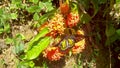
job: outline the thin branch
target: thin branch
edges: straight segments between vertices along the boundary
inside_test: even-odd
[[[112,66],[111,63],[112,65],[111,60],[111,55],[112,57],[111,53],[111,49],[109,45],[109,53],[110,63],[109,61],[110,65],[109,64],[110,68],[112,68]]]

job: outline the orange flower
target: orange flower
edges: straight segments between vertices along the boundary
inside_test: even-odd
[[[73,54],[76,54],[82,52],[85,47],[85,39],[81,40],[79,42],[75,43],[75,46],[73,46],[72,51]]]
[[[69,10],[69,5],[65,3],[60,5],[60,9],[62,14],[68,14]]]
[[[67,15],[66,25],[69,27],[71,27],[76,26],[79,21],[79,14],[76,12],[72,12]]]
[[[60,49],[57,47],[48,47],[43,53],[43,57],[44,57],[52,61],[56,61],[61,59],[60,58],[64,55],[61,53],[60,54]]]
[[[62,15],[58,13],[55,13],[55,15],[49,22],[48,27],[52,34],[53,32],[53,34],[56,33],[60,34],[60,35],[64,33],[64,28],[65,30],[64,23],[64,19]]]

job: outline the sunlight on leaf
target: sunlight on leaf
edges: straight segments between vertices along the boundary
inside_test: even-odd
[[[13,39],[9,38],[6,38],[5,41],[6,44],[10,44],[13,43]]]
[[[35,13],[33,16],[34,21],[35,20],[39,20],[39,16],[38,13]]]
[[[29,1],[34,3],[37,4],[39,0],[29,0]]]
[[[18,16],[17,13],[11,13],[11,19],[17,19]]]
[[[32,6],[31,6],[27,8],[27,11],[31,13],[38,12],[42,11],[40,10],[42,9],[38,6],[36,5]]]
[[[0,28],[0,34],[4,32],[4,29],[2,28]]]
[[[4,26],[4,31],[8,33],[10,32],[10,24],[9,23],[5,23]]]
[[[44,28],[41,32],[40,30],[40,33],[39,33],[31,40],[30,41],[28,44],[28,49],[27,50],[31,49],[32,45],[33,46],[35,45],[33,43],[38,41],[40,38],[45,36],[45,33],[46,35],[49,31],[48,28]]]
[[[53,10],[53,7],[51,2],[39,2],[39,7],[47,12],[49,12],[49,11]]]
[[[25,60],[26,59],[31,60],[37,58],[42,51],[49,45],[50,41],[50,37],[46,37],[44,38],[37,43],[39,44],[37,44],[31,48],[31,49],[26,52]]]

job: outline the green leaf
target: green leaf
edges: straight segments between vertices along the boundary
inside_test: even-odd
[[[53,7],[51,2],[47,2],[45,3],[46,7],[46,12],[48,12],[54,9],[53,8]]]
[[[38,41],[41,37],[45,36],[49,31],[48,28],[45,28],[41,31],[31,40],[30,41],[28,44],[28,50],[31,49],[31,48],[34,44],[33,43]]]
[[[120,47],[115,47],[114,51],[115,49],[115,52],[119,52],[120,51]]]
[[[55,10],[53,10],[43,15],[39,18],[39,23],[40,25],[44,23],[51,15],[52,17],[55,12]]]
[[[99,5],[98,7],[99,3],[99,1],[97,0],[92,0],[92,1],[94,8],[94,13],[92,17],[94,17],[97,13],[99,9]]]
[[[29,0],[29,2],[34,2],[32,3],[37,4],[39,0]]]
[[[34,63],[33,61],[22,61],[18,63],[17,68],[33,68],[35,64]]]
[[[53,7],[51,2],[39,2],[39,7],[47,12],[49,12],[49,11],[53,10]]]
[[[19,54],[24,51],[24,43],[22,42],[20,42],[19,45],[14,46],[13,51],[15,54]]]
[[[109,38],[111,43],[113,43],[118,39],[118,35],[116,34],[113,35]]]
[[[22,0],[12,0],[11,4],[10,5],[10,9],[18,9],[23,7],[22,2]]]
[[[40,25],[44,23],[48,18],[49,15],[47,14],[45,14],[39,18],[39,23]]]
[[[99,3],[102,4],[106,3],[108,1],[106,0],[99,0]]]
[[[3,9],[1,7],[0,11],[0,15],[4,14],[3,13]]]
[[[83,13],[80,18],[81,22],[83,22],[83,24],[88,23],[89,23],[91,19],[90,15]]]
[[[120,4],[120,0],[116,0],[116,3],[119,4]]]
[[[15,4],[22,3],[22,0],[12,0],[12,4]]]
[[[9,33],[10,31],[10,24],[9,23],[5,23],[4,26],[4,32],[5,32]]]
[[[89,7],[90,1],[91,0],[77,0],[79,4],[80,3],[86,10],[89,9],[90,5]]]
[[[35,5],[33,6],[31,6],[27,8],[27,11],[31,13],[38,12],[40,12],[42,10],[39,6]]]
[[[111,24],[107,26],[106,29],[106,36],[109,37],[115,34],[115,29],[113,25]]]
[[[116,32],[120,37],[120,29],[117,29]]]
[[[46,37],[42,39],[37,43],[39,44],[37,44],[31,48],[31,49],[26,52],[25,60],[26,59],[31,60],[37,58],[42,51],[49,45],[50,41],[50,37]]]
[[[16,46],[17,46],[21,45],[22,41],[23,39],[24,41],[24,36],[21,34],[16,34],[16,35],[13,39],[13,45]]]
[[[21,38],[19,39],[24,40],[25,38],[26,37],[22,34],[16,34],[16,38]]]
[[[18,16],[17,13],[11,13],[11,19],[17,19]]]
[[[33,16],[34,21],[35,20],[39,20],[39,16],[38,13],[35,13]]]
[[[0,28],[0,34],[4,32],[4,29],[2,28]]]
[[[52,0],[41,0],[44,2],[50,2],[54,0]]]
[[[119,37],[117,34],[115,34],[111,36],[107,38],[107,39],[105,44],[108,45],[109,45],[115,42]]]
[[[6,44],[10,44],[13,43],[13,39],[9,38],[6,38],[5,41]]]
[[[42,9],[44,9],[45,5],[44,6],[44,2],[39,2],[39,7]]]

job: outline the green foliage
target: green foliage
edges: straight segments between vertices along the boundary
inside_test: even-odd
[[[80,60],[75,61],[77,62],[77,65],[74,65],[74,68],[83,68],[83,64],[82,66],[83,62]],[[81,58],[82,55],[80,54],[79,53],[78,58]]]
[[[120,29],[117,29],[116,31],[119,36],[120,36]]]
[[[92,0],[92,1],[94,8],[94,12],[93,17],[96,15],[99,9],[99,1],[97,0]]]
[[[40,24],[41,23],[42,23],[48,19],[48,17],[46,16],[50,16],[52,12],[53,8],[54,10],[54,5],[53,7],[51,0],[46,0],[42,1],[36,0],[29,0],[29,2],[32,2],[30,4],[24,3],[23,4],[21,0],[12,0],[9,6],[4,8],[1,8],[0,11],[0,34],[3,33],[10,33],[10,29],[11,29],[9,22],[10,24],[10,20],[17,20],[21,18],[20,22],[25,21],[25,18],[27,15],[25,16],[21,16],[21,13],[25,13],[22,11],[28,11],[28,15],[30,14],[33,13],[34,15],[33,16],[33,20],[38,21],[38,19],[40,23],[37,23],[38,27]],[[43,11],[47,13],[48,11],[48,15],[47,14],[45,15],[40,16],[39,14],[42,10]],[[31,6],[28,6],[29,5]]]
[[[27,8],[27,11],[31,13],[38,12],[42,11],[40,10],[42,9],[38,6],[36,5],[32,6],[31,6]]]
[[[17,19],[18,16],[17,13],[11,13],[11,19]]]
[[[39,7],[47,12],[49,12],[49,11],[53,10],[53,7],[51,2],[39,2]]]
[[[28,50],[31,49],[32,46],[34,46],[34,43],[38,41],[39,39],[44,37],[49,31],[48,28],[45,28],[41,31],[32,39],[30,41],[28,44]]]
[[[80,19],[83,24],[88,23],[90,22],[91,18],[89,14],[87,14],[83,13],[80,18]]]
[[[12,38],[6,38],[5,40],[6,44],[10,44],[14,45],[13,49],[13,53],[17,54],[18,55],[24,51],[24,44],[22,40],[26,39],[25,38],[22,34],[17,34],[16,37]]]
[[[116,0],[116,4],[120,4],[120,0]]]
[[[53,16],[53,15],[55,12],[55,10],[53,10],[49,12],[41,16],[40,15],[39,22],[40,26],[42,24],[46,21],[47,21],[48,18],[52,16]]]
[[[83,7],[87,10],[88,10],[90,6],[88,5],[90,5],[90,1],[88,0],[77,0],[79,4],[80,3],[81,3]]]
[[[42,51],[47,47],[50,42],[50,37],[44,37],[49,31],[48,32],[48,28],[44,28],[40,33],[35,36],[36,37],[32,39],[28,44],[28,49],[24,52],[26,52],[25,58],[23,59],[31,60],[37,58]]]
[[[12,0],[12,4],[19,4],[23,2],[20,0]]]
[[[12,0],[10,5],[10,9],[16,9],[14,10],[18,9],[23,8],[26,6],[22,4],[22,0]]]
[[[18,63],[17,68],[34,68],[34,62],[32,61],[20,61],[22,62]]]
[[[29,0],[29,2],[34,2],[32,3],[37,4],[39,0]]]
[[[43,62],[43,68],[48,68],[47,63],[45,62]]]
[[[33,16],[33,20],[39,20],[39,16],[38,13],[35,13]]]
[[[108,1],[106,0],[99,0],[99,3],[102,4],[106,3]]]
[[[49,45],[50,41],[50,37],[46,37],[42,39],[35,45],[29,50],[26,52],[25,59],[30,60],[37,58],[42,51]]]
[[[37,5],[30,6],[27,8],[26,8],[28,12],[32,13],[37,12],[41,12],[41,10],[46,11],[44,12],[48,12],[54,9],[51,2],[39,2],[39,4]]]
[[[115,29],[113,25],[111,24],[109,25],[107,25],[106,30],[106,36],[109,37],[115,34]]]
[[[10,15],[5,11],[6,9],[5,8],[1,8],[0,11],[0,34],[4,32],[9,33],[10,31],[10,25],[7,21],[10,19]]]
[[[4,32],[9,33],[10,33],[10,24],[9,23],[5,23],[4,26]]]
[[[105,31],[107,32],[105,32],[107,37],[106,44],[106,45],[110,45],[116,41],[118,38],[119,40],[120,35],[119,37],[119,29],[115,29],[114,25],[109,23],[107,26]]]

